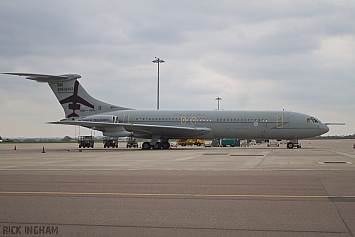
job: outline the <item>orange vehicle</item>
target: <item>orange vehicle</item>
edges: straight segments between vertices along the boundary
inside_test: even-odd
[[[200,146],[204,144],[204,140],[200,139],[176,139],[176,143],[179,145],[183,146],[187,146],[187,145],[191,146],[195,145]]]

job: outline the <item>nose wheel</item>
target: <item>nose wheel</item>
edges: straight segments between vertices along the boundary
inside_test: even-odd
[[[299,140],[293,140],[288,142],[287,143],[287,148],[289,149],[293,149],[294,147],[299,148],[301,148],[301,144],[297,141]]]

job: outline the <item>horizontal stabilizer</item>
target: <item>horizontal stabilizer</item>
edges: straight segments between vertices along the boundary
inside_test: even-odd
[[[345,125],[345,123],[323,123],[326,125]]]
[[[48,75],[40,74],[22,73],[1,73],[3,74],[12,75],[23,76],[27,76],[26,79],[34,80],[38,82],[43,82],[52,83],[68,81],[73,80],[80,78],[81,78],[81,76],[77,74],[73,74],[57,75]]]

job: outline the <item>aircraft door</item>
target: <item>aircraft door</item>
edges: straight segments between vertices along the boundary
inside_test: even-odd
[[[123,117],[123,121],[121,122],[126,123],[124,122],[129,123],[130,119],[130,113],[124,113]]]
[[[279,129],[284,127],[284,115],[282,114],[277,114],[276,117],[276,128],[280,128]]]
[[[191,123],[192,125],[196,125],[197,119],[196,117],[192,117],[191,119]]]
[[[197,118],[195,117],[188,118],[184,117],[180,117],[180,122],[181,124],[185,124],[191,122],[192,125],[196,125],[197,121]]]

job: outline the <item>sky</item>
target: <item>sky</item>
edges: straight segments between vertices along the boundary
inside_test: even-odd
[[[160,65],[160,110],[217,110],[217,97],[221,97],[220,108],[224,110],[277,110],[294,111],[312,115],[323,122],[344,122],[346,126],[331,126],[327,135],[347,135],[355,133],[355,2],[351,0],[319,0],[277,1],[252,0],[248,1],[230,0],[208,1],[196,0],[162,1],[140,0],[128,1],[114,0],[87,1],[49,0],[14,0],[0,2],[0,72],[21,72],[57,75],[72,73],[81,74],[80,84],[94,97],[106,102],[129,108],[152,110],[157,108],[157,64],[151,62],[157,57],[166,61]],[[64,118],[64,112],[47,84],[28,80],[23,77],[4,75],[0,74],[0,137],[58,137],[82,135],[89,135],[91,131],[70,126],[46,124]],[[101,135],[100,131],[93,135]]]

